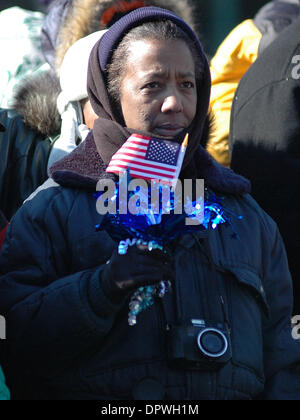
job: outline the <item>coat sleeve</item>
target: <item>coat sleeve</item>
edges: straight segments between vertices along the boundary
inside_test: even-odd
[[[271,243],[270,252],[264,268],[265,273],[264,284],[267,297],[270,307],[270,316],[264,327],[264,345],[266,386],[264,396],[264,400],[300,400],[300,340],[293,338],[292,329],[293,290],[292,281],[289,270],[285,248],[280,234],[274,222],[269,219],[268,240],[265,237],[265,243]]]
[[[13,110],[8,110],[0,109],[0,121],[6,128],[5,132],[0,133],[0,144],[1,148],[0,163],[0,204],[8,222],[29,195],[48,178],[47,171],[47,164],[50,151],[52,147],[52,143],[49,138],[37,131],[30,128],[23,122],[22,117]]]
[[[68,247],[63,228],[67,222],[69,203],[65,203],[62,194],[56,196],[56,201],[62,210],[58,213],[53,201],[47,201],[43,194],[39,194],[33,202],[25,203],[12,220],[0,257],[0,313],[6,318],[6,343],[9,363],[17,363],[42,376],[52,376],[71,365],[79,357],[99,344],[109,332],[122,305],[116,305],[110,302],[102,292],[100,278],[104,264],[83,271],[70,274],[70,270],[67,266],[68,256]]]

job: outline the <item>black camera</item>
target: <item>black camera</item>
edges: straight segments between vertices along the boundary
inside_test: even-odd
[[[196,370],[217,370],[226,364],[232,357],[232,350],[231,345],[230,332],[227,326],[221,323],[213,323],[202,320],[191,320],[191,325],[170,326],[167,331],[168,343],[168,358],[173,367]]]

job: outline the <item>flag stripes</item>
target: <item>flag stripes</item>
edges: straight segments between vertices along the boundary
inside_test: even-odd
[[[115,154],[112,158],[106,170],[107,172],[118,173],[129,170],[130,176],[148,180],[153,179],[171,182],[176,177],[178,158],[180,150],[180,145],[172,141],[145,137],[135,134],[133,134],[122,146]]]

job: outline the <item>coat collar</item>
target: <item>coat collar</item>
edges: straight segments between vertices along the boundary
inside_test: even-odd
[[[97,182],[101,179],[106,178],[111,178],[116,179],[116,175],[105,173],[106,167],[97,150],[91,131],[86,140],[67,156],[50,167],[50,177],[59,184],[66,187],[84,189],[91,191],[95,191]],[[232,170],[222,166],[213,159],[204,148],[200,147],[197,153],[195,173],[198,179],[204,179],[206,186],[219,193],[225,194],[242,195],[250,192],[251,187],[249,181],[241,176],[235,174]]]

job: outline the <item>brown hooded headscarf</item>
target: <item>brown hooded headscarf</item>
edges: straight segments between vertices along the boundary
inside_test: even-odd
[[[67,167],[76,175],[78,187],[78,175],[95,180],[96,176],[100,177],[100,166],[101,168],[101,177],[112,157],[133,132],[151,137],[151,133],[143,132],[125,127],[117,113],[110,99],[108,94],[106,69],[112,58],[112,54],[123,38],[131,29],[144,23],[159,20],[170,20],[182,29],[189,37],[194,44],[202,63],[203,71],[203,77],[197,83],[198,100],[196,114],[192,124],[177,137],[174,141],[181,142],[188,131],[189,135],[189,143],[183,164],[181,177],[192,179],[198,178],[205,179],[206,185],[219,191],[236,194],[249,193],[250,186],[248,181],[232,172],[232,171],[217,164],[200,144],[208,113],[211,83],[209,66],[198,37],[190,27],[179,17],[170,11],[154,7],[145,7],[136,10],[128,14],[116,22],[96,44],[91,52],[88,71],[88,92],[90,101],[95,112],[99,117],[95,122],[93,130],[87,140],[74,151],[71,155],[66,158]],[[55,180],[60,183],[64,183],[60,176],[61,162],[52,167],[50,172]],[[89,172],[85,166],[84,161],[89,161]],[[71,162],[75,156],[77,163]],[[96,150],[92,153],[91,151],[96,145]],[[97,153],[97,159],[92,155]],[[91,165],[94,161],[99,163]],[[86,160],[82,157],[86,155]]]
[[[95,112],[100,118],[96,121],[93,129],[94,137],[98,152],[105,163],[108,164],[112,157],[132,133],[138,131],[129,129],[123,126],[124,122],[118,116],[114,107],[111,102],[107,92],[106,69],[112,58],[112,53],[117,47],[125,35],[133,28],[146,22],[158,20],[170,20],[185,31],[191,39],[198,51],[203,67],[203,78],[201,82],[198,82],[197,90],[201,93],[201,99],[198,100],[196,115],[194,122],[187,130],[190,135],[190,139],[183,167],[186,167],[191,161],[201,139],[204,125],[208,112],[211,83],[209,67],[207,60],[197,37],[191,29],[181,18],[169,11],[154,7],[147,7],[138,9],[127,15],[114,24],[104,35],[100,41],[94,47],[90,57],[88,75],[88,93],[93,108]],[[182,141],[186,133],[184,131],[178,139],[178,142]],[[151,133],[139,132],[139,134],[151,135]]]

